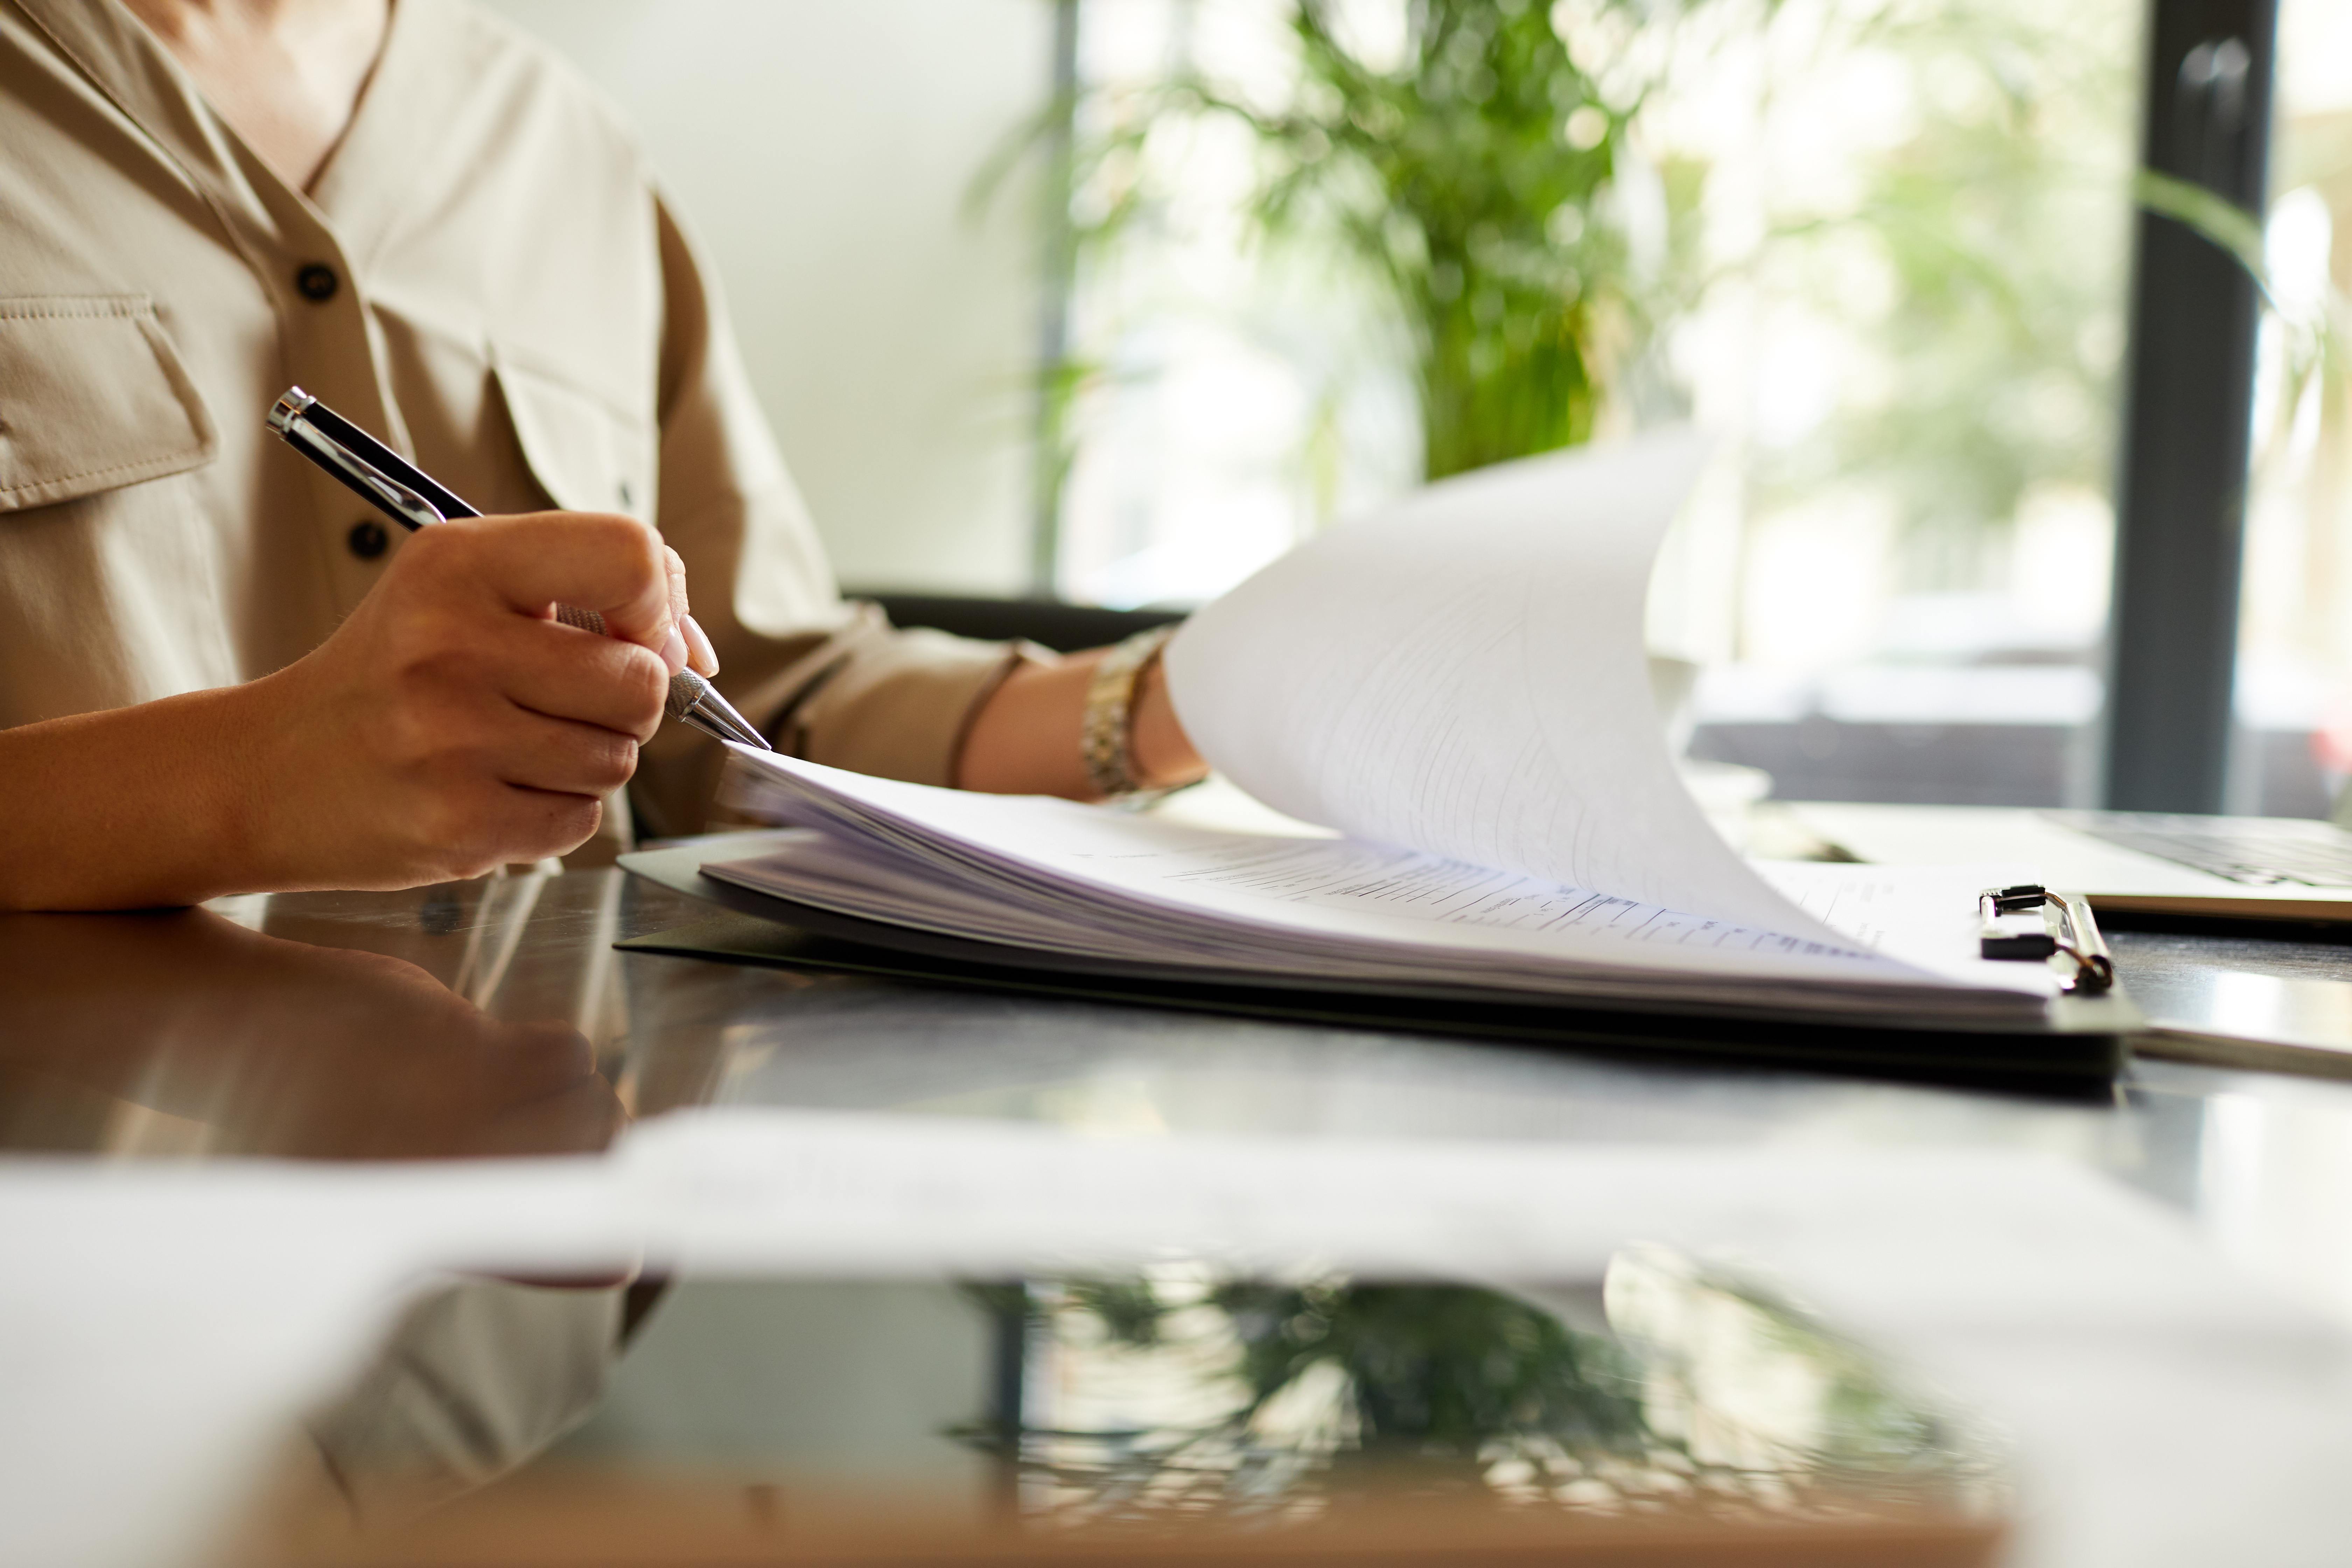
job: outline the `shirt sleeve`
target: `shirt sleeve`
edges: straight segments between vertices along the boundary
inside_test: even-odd
[[[693,612],[720,658],[719,689],[784,751],[829,765],[931,784],[950,784],[963,733],[979,705],[1021,661],[1052,657],[1028,646],[991,643],[892,627],[877,606],[843,601],[810,516],[776,448],[740,363],[713,279],[665,204],[658,210],[666,315],[661,364],[658,526],[686,563]],[[646,830],[666,837],[703,828],[723,751],[688,726],[669,724],[644,750],[631,798]]]

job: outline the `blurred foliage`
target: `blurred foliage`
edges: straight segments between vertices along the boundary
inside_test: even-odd
[[[1030,133],[1061,135],[1078,124],[1072,163],[1080,242],[1098,253],[1168,200],[1159,181],[1182,178],[1181,159],[1154,159],[1184,122],[1227,121],[1247,128],[1260,162],[1249,215],[1265,239],[1343,266],[1375,295],[1407,345],[1422,426],[1423,474],[1432,479],[1587,439],[1608,395],[1611,372],[1638,342],[1645,302],[1618,195],[1627,132],[1650,84],[1616,71],[1607,86],[1579,60],[1561,25],[1569,10],[1528,0],[1407,0],[1404,58],[1376,65],[1353,46],[1333,0],[1283,0],[1278,8],[1297,57],[1297,83],[1282,103],[1268,105],[1189,67],[1142,89],[1087,88],[1081,104],[1057,103]],[[1587,10],[1623,23],[1611,37],[1672,26],[1688,0],[1596,0]]]
[[[2304,299],[2284,294],[2272,277],[2263,225],[2256,216],[2200,184],[2144,169],[2134,184],[2138,204],[2147,211],[2172,218],[2198,233],[2236,260],[2253,282],[2264,309],[2280,330],[2272,428],[2256,430],[2258,465],[2264,447],[2283,448],[2305,398],[2315,391],[2333,401],[2341,399],[2352,373],[2352,301],[2331,280]],[[2340,123],[2289,142],[2294,157],[2276,183],[2283,189],[2310,188],[2326,197],[2333,186],[2336,206],[2352,185],[2352,115]]]
[[[1018,144],[1066,134],[1077,241],[1097,267],[1176,208],[1198,132],[1239,127],[1256,158],[1246,216],[1266,255],[1312,258],[1370,299],[1415,389],[1426,479],[1577,443],[1614,414],[1631,421],[1688,411],[1672,339],[1727,283],[1747,289],[1750,316],[1799,305],[1842,341],[1829,409],[1803,439],[1756,454],[1750,502],[1765,510],[1851,482],[1891,498],[1912,587],[1970,587],[1998,572],[2005,530],[2038,487],[2109,488],[2123,326],[2139,8],[2124,0],[1402,0],[1402,49],[1368,50],[1343,0],[1265,0],[1295,62],[1284,89],[1248,90],[1185,62],[1149,84],[1091,84],[1051,108]],[[1767,152],[1761,210],[1722,227],[1709,148],[1654,133],[1656,113],[1744,78],[1741,58],[1762,73],[1759,114],[1838,123],[1840,69],[1866,58],[1900,80],[1900,135],[1850,157],[1862,181],[1808,208],[1784,199],[1773,182],[1816,180],[1802,153]],[[1049,440],[1079,439],[1066,415],[1103,369],[1076,360],[1051,371]],[[1748,397],[1787,403],[1782,369],[1765,362]],[[1304,458],[1318,472],[1339,459],[1328,448]]]
[[[1914,587],[1969,586],[1998,566],[2003,530],[2036,486],[2064,483],[2104,493],[2111,480],[2127,248],[2128,166],[2136,63],[2123,11],[2110,2],[2049,8],[2006,0],[1869,0],[1846,6],[1852,27],[1834,46],[1900,63],[1915,120],[1907,135],[1871,161],[1868,182],[1850,213],[1777,226],[1763,265],[1813,273],[1813,305],[1867,336],[1893,374],[1877,385],[1848,388],[1820,435],[1768,468],[1760,500],[1791,500],[1830,482],[1865,482],[1893,496],[1907,538],[1907,573]],[[1883,308],[1862,304],[1837,252],[1859,246],[1884,271]]]
[[[1247,1422],[1317,1363],[1330,1363],[1345,1376],[1356,1430],[1352,1451],[1370,1459],[1405,1458],[1476,1465],[1495,1446],[1538,1436],[1586,1450],[1637,1454],[1648,1437],[1638,1365],[1611,1339],[1572,1331],[1553,1315],[1525,1301],[1496,1291],[1445,1285],[1323,1283],[1306,1286],[1226,1283],[1212,1292],[1211,1303],[1229,1317],[1243,1347],[1239,1372],[1249,1398],[1234,1419]]]
[[[1302,80],[1291,105],[1269,114],[1194,85],[1202,105],[1240,117],[1258,137],[1265,167],[1255,214],[1270,233],[1342,250],[1377,279],[1405,323],[1412,348],[1428,479],[1585,440],[1599,411],[1613,312],[1624,309],[1624,243],[1594,210],[1610,185],[1631,105],[1612,109],[1577,63],[1545,7],[1524,0],[1420,0],[1411,8],[1405,62],[1388,71],[1367,65],[1339,37],[1325,0],[1300,0],[1291,16]]]
[[[1484,1489],[1486,1471],[1498,1457],[1533,1443],[1547,1451],[1639,1458],[1651,1444],[1638,1363],[1608,1336],[1576,1331],[1537,1305],[1499,1292],[1455,1285],[1223,1282],[1174,1302],[1139,1279],[1071,1279],[1041,1294],[1004,1285],[965,1288],[994,1315],[1024,1314],[1031,1333],[1067,1332],[1074,1319],[1092,1320],[1103,1344],[1129,1351],[1210,1352],[1207,1363],[1186,1363],[1193,1377],[1233,1388],[1229,1407],[1208,1425],[1161,1431],[1069,1432],[1032,1426],[1022,1430],[1024,1463],[1114,1507],[1149,1496],[1163,1504],[1258,1495],[1270,1503],[1294,1500],[1302,1486],[1326,1494],[1353,1487]],[[1271,1406],[1308,1385],[1318,1368],[1339,1373],[1341,1426],[1306,1433],[1265,1430]],[[1001,1449],[1007,1435],[976,1426],[961,1436]],[[1039,1440],[1076,1446],[1058,1460],[1039,1458]],[[1204,1333],[1203,1311],[1218,1327]]]
[[[966,1288],[999,1321],[1017,1318],[1031,1355],[1048,1346],[1053,1385],[1065,1392],[1107,1378],[1126,1393],[1112,1404],[1132,1426],[1072,1430],[1026,1419],[1017,1434],[977,1425],[959,1436],[1018,1458],[1023,1475],[1054,1484],[1056,1507],[1097,1519],[1135,1519],[1209,1507],[1291,1514],[1304,1502],[1362,1492],[1474,1494],[1612,1507],[1642,1497],[1704,1511],[1785,1513],[1800,1492],[1834,1493],[1832,1510],[1865,1500],[1958,1502],[1998,1480],[1997,1454],[1888,1375],[1883,1362],[1769,1292],[1700,1269],[1663,1248],[1635,1248],[1611,1264],[1611,1281],[1639,1287],[1663,1340],[1576,1328],[1536,1300],[1462,1284],[1224,1281],[1168,1287],[1131,1276]],[[1751,1394],[1723,1384],[1731,1366],[1780,1394],[1811,1388],[1781,1411],[1796,1426],[1778,1432],[1731,1413]]]

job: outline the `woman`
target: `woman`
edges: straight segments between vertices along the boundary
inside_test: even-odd
[[[749,392],[711,283],[625,134],[574,77],[509,28],[452,0],[0,0],[0,907],[87,908],[184,902],[237,890],[412,886],[626,837],[607,801],[625,785],[637,819],[662,834],[699,827],[720,756],[715,744],[658,718],[667,674],[691,662],[788,751],[844,767],[977,789],[1088,795],[1183,782],[1201,771],[1146,649],[1053,660],[1020,649],[891,629],[871,607],[845,605]],[[424,468],[494,516],[401,538],[265,433],[261,414],[292,383],[409,450]],[[615,637],[596,640],[548,618],[559,601],[603,610]],[[1082,752],[1091,686],[1097,746]]]

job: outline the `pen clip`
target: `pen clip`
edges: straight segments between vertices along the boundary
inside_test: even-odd
[[[416,490],[383,472],[317,427],[306,416],[315,400],[297,388],[279,397],[268,414],[268,425],[289,441],[298,445],[330,468],[351,487],[391,512],[412,529],[446,521],[443,512]]]

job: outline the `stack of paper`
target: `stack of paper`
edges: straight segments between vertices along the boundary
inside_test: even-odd
[[[1538,459],[1432,487],[1385,515],[1327,531],[1193,616],[1166,653],[1171,696],[1190,735],[1216,768],[1276,811],[1337,830],[1339,837],[1236,835],[1042,797],[992,797],[879,780],[738,747],[728,778],[730,805],[797,829],[761,856],[702,868],[707,876],[842,916],[1002,945],[1034,963],[1057,955],[1192,973],[1819,1016],[1994,1020],[2037,1015],[2058,985],[2046,967],[1977,960],[1972,889],[1950,879],[1905,884],[1877,868],[1783,868],[1770,880],[1727,848],[1680,784],[1649,693],[1641,623],[1650,562],[1702,458],[1696,441],[1678,434],[1599,452]]]

